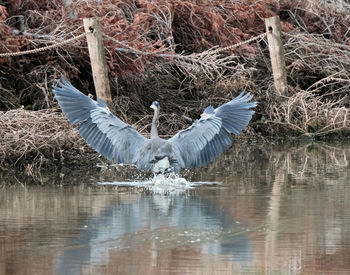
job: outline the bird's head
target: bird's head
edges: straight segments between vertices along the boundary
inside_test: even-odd
[[[159,103],[156,101],[152,102],[152,103],[150,107],[151,108],[155,110],[159,109]]]

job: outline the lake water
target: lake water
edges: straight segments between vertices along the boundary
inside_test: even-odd
[[[28,178],[18,175],[0,178],[0,274],[238,274],[350,274],[350,143],[323,143],[276,145],[239,144],[206,168],[184,173],[181,180],[173,179],[173,183],[148,181],[127,167],[102,167],[95,171],[60,172],[53,175],[36,175]],[[173,185],[177,180],[179,188]]]

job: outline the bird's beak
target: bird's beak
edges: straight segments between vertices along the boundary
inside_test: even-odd
[[[151,106],[150,104],[150,108],[155,109],[155,107],[153,103]]]

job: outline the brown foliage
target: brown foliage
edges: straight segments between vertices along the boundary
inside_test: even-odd
[[[259,34],[264,31],[263,19],[275,15],[277,11],[277,5],[275,0],[265,1],[264,6],[258,1],[216,1],[202,0],[200,1],[177,1],[174,5],[174,16],[173,25],[175,42],[179,43],[181,49],[191,52],[201,52],[217,45],[224,47],[240,42],[247,39],[252,35]],[[247,44],[239,50],[242,55],[254,53],[255,49]]]
[[[78,34],[83,32],[81,18],[97,16],[102,18],[103,32],[133,48],[150,53],[172,53],[183,50],[191,52],[200,52],[215,46],[227,46],[244,40],[255,34],[260,33],[264,28],[262,18],[276,14],[277,6],[273,0],[267,1],[263,5],[258,1],[211,1],[207,0],[195,1],[167,1],[163,0],[147,1],[123,1],[119,0],[99,1],[56,1],[42,0],[38,1],[12,1],[6,6],[9,12],[8,21],[0,30],[4,43],[0,45],[0,52],[16,51],[25,50],[70,38],[72,34]],[[152,56],[138,56],[114,50],[123,47],[106,38],[105,43],[111,77],[124,76],[129,73],[138,73],[144,71],[147,65],[156,62]],[[79,55],[81,60],[88,60],[87,51],[82,52],[80,47],[85,47],[85,42],[81,41],[49,54],[59,63],[73,63],[69,58]],[[14,15],[25,16],[25,33],[17,31],[18,19]],[[253,54],[255,49],[247,45],[240,50],[241,54]],[[64,64],[65,71],[70,75],[77,76],[68,64]],[[10,70],[9,75],[26,72],[25,67],[16,71]],[[47,53],[36,56],[44,64]],[[0,64],[7,64],[10,59],[1,57]],[[17,63],[22,57],[12,59]]]
[[[0,21],[2,24],[5,20],[7,18],[8,14],[5,7],[0,5]]]
[[[349,44],[349,31],[350,22],[349,13],[350,5],[345,1],[313,1],[309,0],[305,1],[295,0],[285,1],[281,5],[281,10],[280,15],[282,19],[287,20],[295,26],[299,28],[304,32],[317,34],[321,34],[327,38],[337,42],[344,42]]]

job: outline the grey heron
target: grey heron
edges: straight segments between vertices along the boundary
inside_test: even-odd
[[[248,93],[242,92],[234,99],[216,108],[210,106],[205,109],[200,119],[196,120],[189,128],[180,131],[167,140],[159,137],[157,127],[160,108],[158,101],[153,102],[151,106],[154,110],[150,138],[143,137],[133,126],[127,124],[111,113],[105,104],[99,98],[96,102],[76,89],[66,78],[53,87],[53,92],[62,110],[72,124],[76,125],[80,134],[91,147],[105,157],[106,159],[126,164],[135,164],[139,170],[151,170],[155,172],[163,172],[168,169],[177,173],[183,168],[194,168],[204,166],[216,158],[232,145],[234,140],[232,134],[238,135],[246,128],[255,111],[250,109],[256,107],[256,102],[249,102],[253,97]]]

